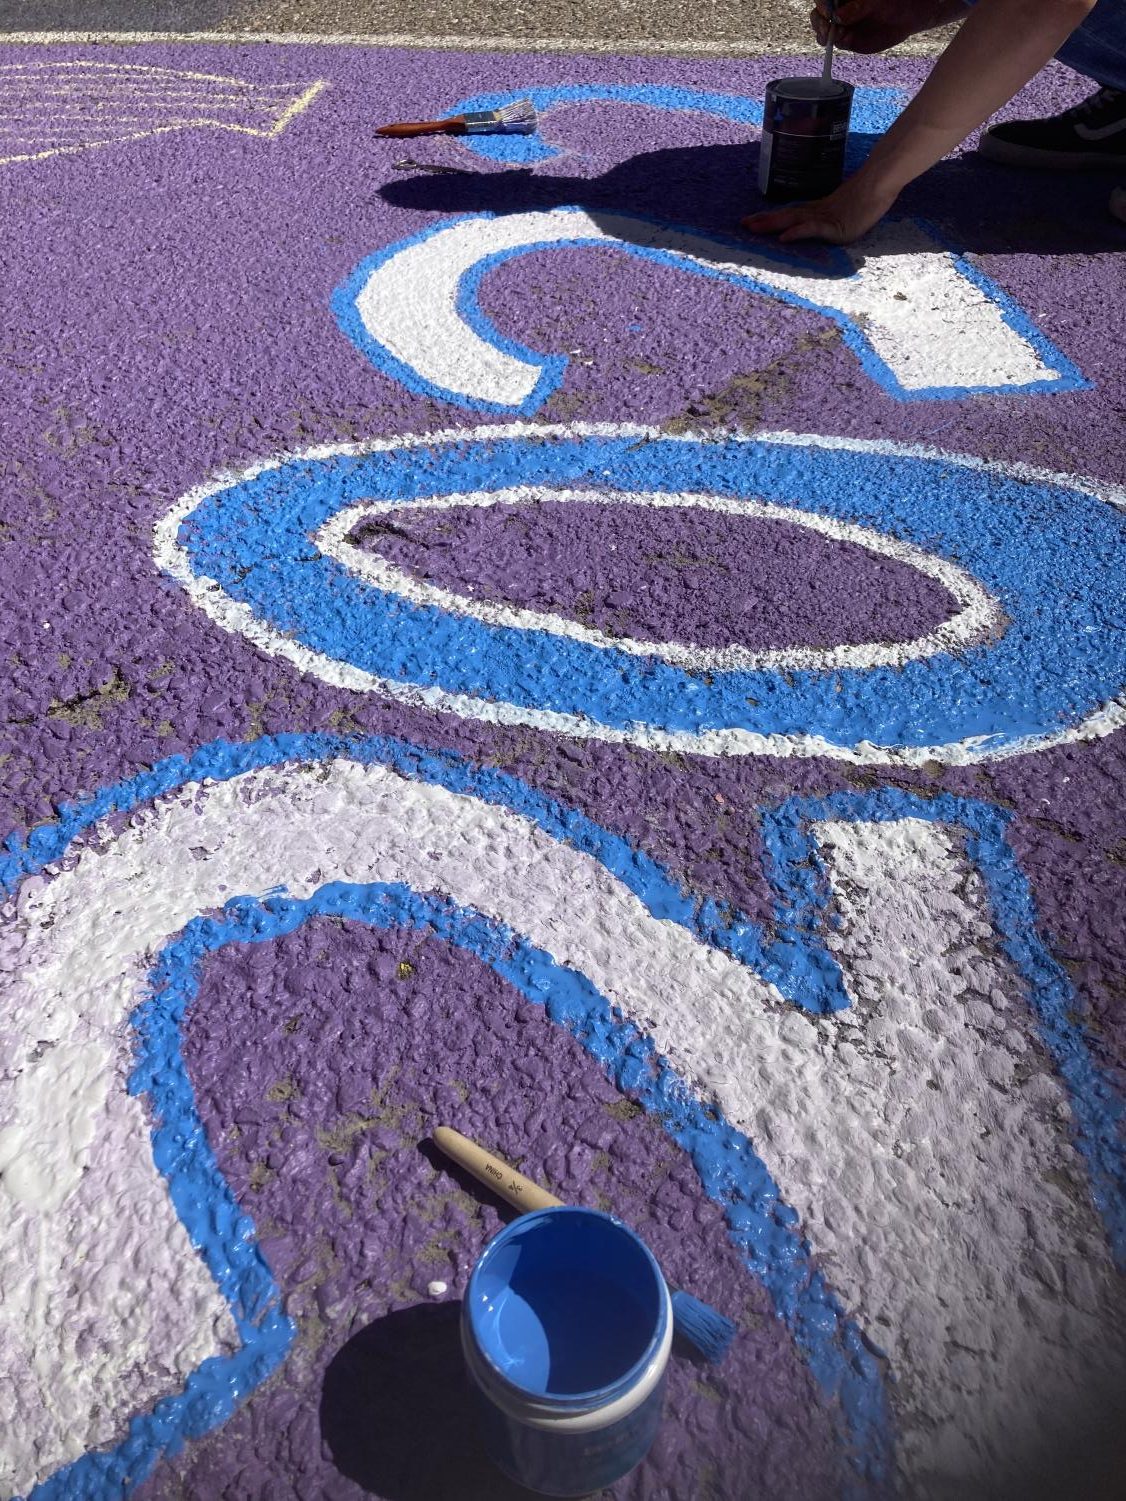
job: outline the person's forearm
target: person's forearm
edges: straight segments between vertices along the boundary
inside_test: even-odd
[[[880,141],[856,176],[881,194],[896,193],[958,145],[1027,83],[1047,62],[1091,10],[1096,0],[982,0],[968,15],[913,101]]]
[[[971,8],[967,0],[934,0],[932,7],[923,15],[917,28],[919,32],[934,29],[960,21],[967,17]]]

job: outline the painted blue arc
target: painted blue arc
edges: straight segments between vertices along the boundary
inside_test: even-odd
[[[1126,1154],[1122,1151],[1126,1109],[1109,1076],[1097,1063],[1082,1029],[1074,1023],[1077,999],[1070,980],[1039,937],[1034,897],[1005,833],[1011,816],[998,807],[945,793],[927,798],[886,786],[873,792],[833,794],[822,798],[794,797],[762,814],[762,841],[767,873],[774,894],[777,936],[808,956],[828,955],[824,941],[831,924],[831,887],[812,827],[821,821],[882,822],[911,818],[941,824],[962,835],[966,859],[982,878],[1000,947],[1019,978],[1040,1040],[1069,1092],[1075,1145],[1085,1161],[1093,1200],[1103,1221],[1117,1266],[1126,1272]]]
[[[956,270],[997,306],[1003,320],[1031,345],[1051,375],[1025,382],[960,386],[905,387],[872,345],[862,324],[818,296],[818,284],[858,274],[849,256],[840,247],[822,247],[802,255],[771,242],[757,246],[783,272],[809,275],[807,296],[756,279],[750,270],[736,274],[660,247],[579,236],[546,240],[482,256],[460,279],[455,305],[459,318],[487,344],[541,370],[533,391],[520,403],[506,404],[476,398],[427,380],[370,333],[359,314],[358,297],[383,266],[398,255],[466,221],[499,218],[492,211],[454,216],[383,248],[362,260],[332,295],[331,307],[340,330],[373,365],[414,392],[474,411],[529,415],[540,409],[562,382],[569,360],[562,354],[545,355],[503,335],[480,307],[480,284],[498,266],[536,251],[584,247],[615,250],[646,262],[671,267],[688,275],[724,282],[778,302],[818,313],[836,325],[867,376],[891,397],[903,401],[948,400],[983,394],[1031,394],[1082,389],[1089,385],[1076,366],[1042,334],[1022,308],[965,256],[951,255]],[[603,207],[602,211],[705,240],[714,247],[718,263],[728,251],[746,252],[749,241]],[[582,204],[556,205],[557,213],[582,209]]]
[[[151,993],[132,1016],[139,1044],[130,1088],[153,1102],[153,1155],[183,1222],[232,1308],[244,1347],[232,1357],[204,1362],[179,1392],[133,1420],[124,1442],[67,1465],[32,1493],[35,1501],[101,1501],[138,1485],[159,1457],[220,1423],[283,1359],[294,1333],[279,1304],[278,1289],[255,1244],[253,1224],[236,1203],[207,1142],[180,1047],[180,1025],[198,986],[202,960],[233,942],[269,941],[320,915],[420,928],[475,954],[581,1043],[618,1087],[633,1094],[693,1160],[707,1195],[722,1205],[732,1239],[765,1285],[825,1394],[836,1399],[854,1460],[872,1478],[888,1474],[890,1429],[879,1358],[826,1283],[767,1169],[746,1137],[698,1099],[634,1024],[624,1019],[583,975],[562,966],[510,928],[467,908],[397,885],[328,883],[307,900],[235,898],[220,916],[198,916],[158,956]],[[777,899],[775,927],[795,975],[811,978],[837,966],[823,945],[827,890],[808,826],[819,819],[929,818],[966,830],[967,853],[984,875],[997,928],[1073,1103],[1077,1136],[1092,1174],[1095,1197],[1119,1255],[1123,1252],[1126,1193],[1121,1155],[1114,1152],[1123,1109],[1072,1019],[1076,1002],[1069,981],[1038,939],[1031,893],[1004,836],[1009,815],[986,805],[945,795],[931,799],[887,788],[875,793],[791,800],[763,815],[763,838]],[[190,757],[177,756],[72,806],[25,838],[9,837],[0,861],[0,892],[13,893],[23,879],[59,859],[97,822],[204,779],[225,781],[260,767],[344,758],[390,766],[406,778],[431,782],[517,811],[555,837],[591,854],[638,895],[650,912],[750,958],[763,946],[751,925],[710,903],[694,902],[647,856],[607,830],[509,775],[480,767],[455,754],[433,754],[399,741],[294,734],[243,744],[214,741]]]
[[[196,575],[210,578],[263,622],[326,657],[390,680],[511,705],[523,712],[551,710],[630,733],[639,726],[691,736],[729,728],[776,736],[814,735],[845,750],[865,742],[887,748],[945,747],[972,740],[988,753],[1067,729],[1117,695],[1126,683],[1126,577],[1119,563],[1126,545],[1126,515],[1089,494],[1044,480],[1020,479],[950,459],[754,440],[622,437],[484,437],[423,447],[290,461],[212,494],[185,520],[179,537]],[[493,625],[380,590],[317,552],[310,539],[339,510],[368,498],[399,501],[522,485],[630,492],[691,491],[757,499],[863,526],[959,564],[996,597],[1008,622],[999,639],[895,667],[718,671],[699,676],[666,663],[538,630]]]
[[[629,84],[597,83],[538,86],[479,94],[461,100],[442,113],[449,115],[496,109],[529,98],[540,116],[577,104],[604,104],[643,107],[666,112],[703,114],[747,128],[762,126],[763,105],[760,99],[716,91],[664,84]],[[471,136],[459,138],[459,144],[479,156],[505,165],[532,166],[561,155],[560,148],[545,141],[540,134],[509,136]],[[896,88],[858,86],[855,90],[850,124],[853,137],[881,135],[892,123],[911,95]]]

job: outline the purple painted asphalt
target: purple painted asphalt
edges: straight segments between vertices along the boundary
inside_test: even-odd
[[[384,558],[416,576],[480,602],[506,603],[577,619],[606,634],[717,647],[736,641],[753,648],[904,640],[939,625],[949,613],[949,595],[936,581],[919,579],[916,570],[856,546],[832,542],[796,525],[732,518],[703,510],[687,520],[681,511],[639,513],[633,507],[608,508],[591,503],[544,504],[532,516],[524,506],[498,506],[481,513],[422,513],[370,531],[364,540]],[[852,575],[853,593],[827,591],[825,582],[844,565]],[[774,581],[781,572],[789,587],[779,596]]]
[[[655,1124],[613,1088],[579,1046],[477,961],[414,933],[354,931],[314,922],[275,946],[243,946],[210,969],[188,1030],[186,1054],[211,1139],[236,1193],[251,1209],[301,1335],[280,1379],[177,1466],[186,1495],[222,1496],[242,1466],[273,1450],[269,1496],[357,1498],[369,1491],[406,1501],[521,1497],[480,1460],[459,1373],[456,1306],[430,1303],[426,1284],[440,1278],[460,1298],[474,1257],[503,1221],[489,1198],[418,1151],[432,1121],[449,1118],[512,1159],[528,1156],[554,1186],[583,1181],[585,1203],[617,1210],[646,1237],[674,1286],[687,1286],[738,1320],[746,1334],[719,1371],[676,1360],[654,1470],[638,1472],[615,1496],[650,1496],[653,1472],[673,1496],[766,1494],[785,1498],[839,1493],[842,1465],[825,1410],[790,1341],[778,1339],[769,1301],[725,1238],[719,1206],[701,1201],[694,1168]],[[292,1014],[278,1013],[277,975],[285,975]],[[231,1052],[232,1029],[257,1040],[249,1052]],[[140,1495],[168,1495],[167,1477],[158,1476]],[[434,1430],[420,1433],[417,1414],[434,1407]],[[363,995],[362,1009],[343,1010],[341,996]],[[234,1495],[259,1494],[239,1477]]]
[[[296,448],[477,422],[376,372],[338,331],[328,307],[332,291],[364,256],[455,211],[595,203],[727,233],[756,199],[740,129],[698,116],[587,106],[560,116],[554,137],[571,153],[530,173],[415,174],[393,168],[402,157],[465,168],[456,142],[373,143],[371,126],[488,90],[562,81],[662,82],[754,96],[795,62],[397,54],[341,48],[168,46],[38,50],[38,60],[86,55],[296,82],[329,79],[329,89],[274,142],[201,128],[0,169],[0,350],[3,717],[12,735],[0,758],[0,834],[54,818],[57,806],[215,738],[327,729],[388,733],[502,766],[637,843],[694,889],[769,921],[756,811],[793,795],[893,785],[985,798],[1006,808],[1048,945],[1071,975],[1098,1058],[1126,1076],[1123,735],[972,768],[860,769],[826,761],[688,759],[468,723],[329,687],[221,632],[151,562],[152,522],[209,473]],[[451,1327],[423,1294],[433,1276],[460,1292],[472,1257],[499,1219],[418,1153],[425,1120],[447,1108],[501,1150],[541,1157],[562,1183],[570,1142],[593,1186],[644,1231],[671,1275],[739,1318],[738,1357],[717,1376],[678,1364],[668,1421],[649,1466],[615,1497],[839,1496],[839,1457],[805,1368],[699,1192],[690,1164],[629,1109],[584,1055],[472,961],[410,939],[313,926],[291,939],[213,961],[189,1029],[188,1062],[222,1167],[255,1218],[301,1334],[286,1368],[222,1429],[157,1469],[144,1497],[466,1497],[502,1494],[477,1466],[459,1408],[420,1472],[402,1450],[397,1389],[442,1371]],[[818,316],[603,252],[554,252],[496,272],[483,289],[484,312],[538,349],[577,352],[543,419],[771,428],[908,442],[1123,482],[1126,382],[1120,330],[1126,234],[1103,219],[1104,180],[1043,180],[968,160],[945,164],[903,199],[1020,302],[1093,387],[1047,398],[899,403],[872,384]],[[426,546],[440,522],[412,520],[411,539],[380,537],[380,552],[438,582],[645,637],[754,645],[904,638],[942,617],[941,591],[896,565],[777,526],[745,522],[746,552],[717,566],[723,536],[706,517],[645,524],[580,509],[546,517],[529,543],[513,510],[454,520],[449,549]],[[839,72],[857,82],[914,87],[923,63],[848,59]],[[1058,107],[1083,91],[1059,68],[1026,91],[1027,113]],[[522,1061],[502,1094],[506,1024],[518,1026]],[[28,60],[26,49],[0,48],[0,63]],[[293,994],[290,1029],[275,1001]]]

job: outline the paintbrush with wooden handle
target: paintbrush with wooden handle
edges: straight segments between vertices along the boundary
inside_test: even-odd
[[[433,1141],[445,1155],[520,1211],[525,1212],[562,1206],[563,1201],[514,1169],[501,1159],[452,1128],[441,1125],[433,1130]],[[676,1291],[671,1296],[675,1330],[711,1363],[719,1363],[727,1355],[737,1327],[716,1309],[683,1291]]]
[[[831,81],[835,39],[835,23],[836,5],[835,0],[828,0],[828,6],[830,17],[830,22],[827,31],[823,57],[822,80],[827,82]]]
[[[378,128],[375,135],[382,137],[405,138],[437,134],[456,135],[499,134],[530,134],[536,130],[537,112],[531,101],[526,99],[493,110],[468,113],[430,121],[392,123]]]

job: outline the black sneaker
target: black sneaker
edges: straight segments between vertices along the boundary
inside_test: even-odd
[[[1083,102],[1057,115],[1039,120],[1006,122],[991,127],[981,138],[979,149],[984,156],[1007,165],[1048,168],[1061,170],[1126,166],[1126,92],[1104,87]]]

